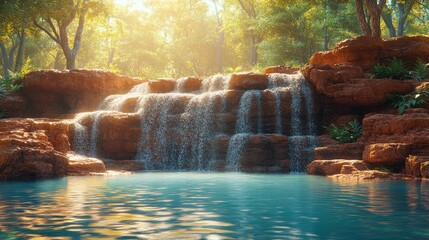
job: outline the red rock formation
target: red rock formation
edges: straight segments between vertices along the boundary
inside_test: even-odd
[[[290,172],[287,148],[287,136],[275,134],[254,134],[256,135],[251,135],[247,142],[243,151],[243,156],[241,160],[241,170],[247,172],[258,172],[281,171]],[[218,156],[218,160],[215,166],[220,170],[224,170],[226,162],[228,145],[231,136],[217,138],[216,149]]]
[[[48,138],[47,142],[48,140],[55,150],[63,153],[67,153],[70,149],[70,147],[68,135],[70,124],[68,121],[64,121],[55,119],[37,119],[23,118],[25,119],[17,118],[11,118],[0,120],[0,132],[6,131],[21,130],[25,132],[32,132],[38,130],[40,130],[44,132]]]
[[[113,94],[126,93],[135,85],[143,81],[123,76],[120,76],[109,72],[90,70],[68,70],[64,71],[48,70],[42,70],[29,73],[25,76],[23,92],[28,100],[28,111],[35,116],[59,116],[63,114],[75,113],[93,110],[95,110],[102,100],[106,97]]]
[[[308,174],[325,176],[339,174],[349,174],[355,171],[359,171],[368,170],[367,165],[363,161],[359,160],[352,160],[336,159],[331,160],[315,160],[311,162],[311,163],[307,165],[307,172]]]
[[[364,150],[364,144],[362,143],[345,143],[345,144],[323,145],[314,149],[315,160],[338,159],[347,159],[351,160],[356,159],[362,159],[362,155]]]
[[[277,73],[294,74],[298,73],[300,69],[286,66],[282,66],[280,65],[278,66],[274,66],[266,68],[263,73],[266,74]]]
[[[0,131],[0,180],[30,180],[44,178],[49,178],[65,176],[68,168],[68,159],[63,153],[56,151],[52,145],[48,140],[48,136],[43,131],[39,130],[29,132],[19,129],[20,130],[8,131]]]
[[[68,169],[68,175],[71,176],[80,176],[89,175],[93,173],[104,173],[106,172],[106,168],[103,162],[99,159],[69,154],[67,156],[69,160],[68,163],[69,164]]]
[[[385,166],[404,165],[406,159],[410,152],[410,145],[403,143],[376,143],[378,144],[373,144],[365,146],[365,149],[363,155],[363,159],[366,163]]]
[[[255,73],[249,72],[251,73],[235,73],[231,75],[231,79],[230,80],[228,89],[241,90],[253,90],[251,89],[261,90],[266,89],[268,84],[268,75],[264,74]]]
[[[189,92],[194,92],[200,90],[202,82],[202,80],[196,77],[190,76],[191,77],[186,77],[178,79],[177,78],[178,89],[180,92],[191,93]]]
[[[175,79],[167,78],[163,79],[150,80],[148,83],[148,93],[165,93],[172,92],[175,88],[176,83]]]
[[[429,176],[429,156],[410,156],[406,159],[405,164],[405,173],[410,176],[417,177],[421,177],[428,178]]]
[[[361,67],[365,71],[370,71],[378,63],[382,63],[395,57],[403,60],[410,65],[414,65],[417,59],[419,58],[425,62],[429,62],[429,38],[420,36],[412,37],[402,37],[383,40],[369,36],[363,36],[345,40],[337,44],[333,50],[325,52],[320,52],[313,55],[310,60],[310,65],[322,65],[349,64]]]
[[[21,95],[23,94],[15,93],[11,93],[2,98],[0,98],[0,110],[6,111],[5,112],[5,117],[10,117],[8,118],[15,117],[25,117],[27,114],[27,104],[26,99]]]
[[[376,180],[380,179],[399,180],[410,180],[410,178],[402,174],[398,174],[386,172],[375,170],[366,170],[362,171],[353,171],[352,173],[348,174],[343,174],[343,173],[330,176],[332,178],[338,180],[356,181],[363,180]]]

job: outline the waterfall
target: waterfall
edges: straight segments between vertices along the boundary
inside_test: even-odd
[[[74,130],[73,146],[76,153],[83,155],[85,155],[89,153],[89,135],[88,128],[80,123],[84,117],[88,116],[85,112],[85,114],[79,113],[75,118],[73,122]]]
[[[239,104],[237,115],[237,120],[235,133],[250,133],[254,132],[259,133],[263,133],[262,109],[262,95],[261,91],[257,90],[249,90],[244,93],[241,98]],[[256,131],[252,131],[252,106],[255,106],[256,104],[257,111]]]
[[[290,167],[292,172],[300,172],[305,170],[305,165],[313,159],[313,155],[312,150],[317,146],[316,129],[314,111],[313,105],[314,105],[313,95],[310,87],[303,77],[295,78],[292,83],[291,102],[291,134],[288,139]],[[305,105],[306,132],[304,132],[302,121],[302,106],[303,102]]]
[[[241,165],[241,161],[242,161],[246,145],[251,134],[243,133],[233,135],[229,141],[227,152],[227,157],[226,162],[225,169],[229,171],[240,171]]]
[[[96,157],[99,149],[100,135],[100,124],[105,116],[119,113],[125,115],[129,112],[140,115],[140,135],[138,139],[135,159],[143,162],[145,169],[150,170],[187,170],[210,171],[221,168],[230,171],[240,171],[241,163],[245,160],[247,148],[252,134],[260,134],[271,133],[288,135],[288,156],[278,160],[290,159],[290,171],[302,171],[306,163],[312,159],[312,149],[317,145],[315,116],[313,102],[313,95],[311,87],[301,75],[273,74],[268,75],[268,87],[263,90],[249,90],[245,91],[230,89],[230,83],[231,75],[222,75],[218,74],[203,80],[198,91],[198,85],[187,85],[195,87],[189,91],[186,85],[188,78],[177,79],[174,92],[166,93],[148,93],[148,82],[137,85],[126,94],[108,96],[101,102],[97,112],[78,114],[74,121],[74,132],[73,147],[77,153]],[[228,142],[221,140],[223,145],[219,145],[219,139],[229,139]],[[264,104],[266,100],[272,101],[270,105]],[[271,105],[273,109],[264,108]]]

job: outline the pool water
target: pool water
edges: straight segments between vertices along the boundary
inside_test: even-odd
[[[30,182],[0,182],[0,239],[194,239],[429,239],[429,182],[378,181],[374,182],[340,182],[321,177],[304,175],[221,173],[170,173],[145,172],[133,175],[102,177],[69,177],[61,179]]]

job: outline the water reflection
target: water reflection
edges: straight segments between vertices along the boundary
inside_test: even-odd
[[[100,177],[70,177],[65,179],[25,183],[20,182],[8,183],[0,183],[0,239],[26,239],[48,237],[48,239],[113,239],[117,238],[130,239],[234,239],[239,238],[254,239],[334,239],[345,236],[349,239],[367,239],[377,235],[394,238],[402,235],[414,239],[429,239],[427,224],[429,217],[429,199],[428,182],[408,182],[390,181],[353,183],[334,182],[321,178],[302,175],[262,175],[219,173],[144,173],[130,176]]]

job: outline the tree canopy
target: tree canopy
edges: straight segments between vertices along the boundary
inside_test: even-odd
[[[287,0],[32,0],[0,0],[0,74],[5,75],[19,70],[25,65],[31,69],[48,68],[93,68],[109,70],[122,74],[146,78],[165,77],[176,77],[188,75],[205,76],[220,72],[260,69],[272,65],[302,66],[314,52],[331,49],[338,41],[360,35],[371,35],[377,37],[390,37],[417,34],[427,34],[429,29],[429,2],[421,0],[309,0],[303,1]]]

